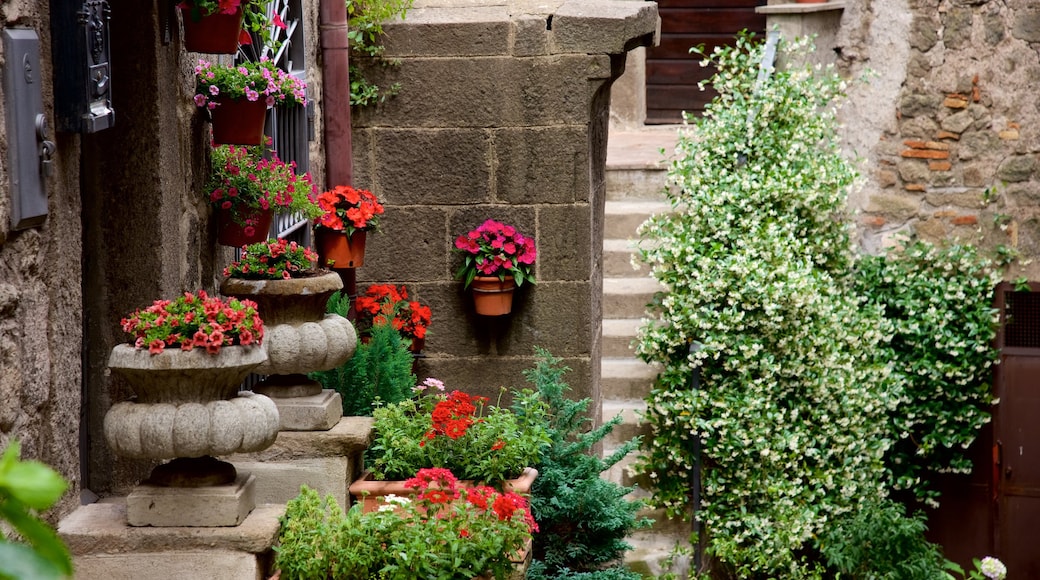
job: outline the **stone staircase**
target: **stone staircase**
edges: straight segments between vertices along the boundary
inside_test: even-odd
[[[657,370],[636,357],[633,344],[647,304],[660,286],[650,275],[646,266],[633,261],[637,243],[637,228],[651,215],[671,210],[663,194],[668,160],[673,154],[678,128],[674,126],[647,127],[639,131],[610,131],[606,171],[607,195],[605,210],[603,257],[604,279],[601,374],[602,415],[605,420],[621,414],[623,421],[604,442],[604,455],[608,454],[621,443],[646,432],[640,421],[641,412],[645,410],[644,398],[649,392]],[[676,542],[686,541],[689,533],[689,523],[666,521],[661,513],[650,512],[645,514],[658,520],[654,527],[634,535],[628,541],[636,548],[627,554],[626,561],[632,569],[652,577],[660,576],[664,571],[662,561]],[[634,497],[648,496],[645,482],[632,478],[627,469],[634,458],[630,457],[615,466],[607,475],[613,481],[629,486],[637,486]]]

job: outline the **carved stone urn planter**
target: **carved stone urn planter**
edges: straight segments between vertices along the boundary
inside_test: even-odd
[[[148,479],[127,497],[128,522],[134,526],[231,526],[240,524],[255,506],[253,495],[255,477],[248,473],[238,473],[230,463],[216,460],[212,456],[263,450],[273,444],[278,432],[278,409],[268,397],[252,393],[239,393],[238,386],[250,371],[266,359],[265,350],[258,346],[224,346],[215,355],[198,348],[190,350],[168,349],[156,354],[128,345],[118,345],[111,352],[108,367],[129,381],[136,396],[136,400],[117,403],[110,408],[104,419],[104,435],[116,455],[140,459],[175,459],[154,469]]]
[[[270,375],[253,390],[271,396],[279,408],[282,430],[329,430],[342,418],[342,399],[338,393],[307,377],[306,373],[329,370],[339,367],[352,356],[356,348],[357,336],[352,323],[341,315],[325,313],[327,301],[334,292],[342,288],[341,277],[334,272],[316,276],[276,280],[226,279],[220,288],[223,295],[256,301],[266,329],[264,342],[268,353],[268,360],[257,367],[255,373]]]

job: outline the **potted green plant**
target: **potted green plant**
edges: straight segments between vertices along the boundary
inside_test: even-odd
[[[516,394],[529,412],[520,414],[499,406],[490,406],[486,397],[471,395],[457,390],[444,394],[444,383],[434,378],[429,378],[414,388],[418,397],[376,408],[373,412],[375,436],[366,458],[371,469],[349,487],[351,494],[363,501],[367,510],[375,509],[375,497],[392,493],[402,495],[410,493],[402,481],[424,468],[438,467],[448,469],[461,479],[526,493],[538,472],[530,467],[538,460],[540,452],[550,442],[545,426],[538,416],[544,409],[544,404],[536,394],[526,391]]]
[[[263,157],[263,148],[220,145],[211,150],[211,171],[206,187],[218,221],[218,243],[238,247],[267,239],[274,211],[301,215],[309,220],[321,213],[314,201],[315,189],[309,173],[297,176],[294,163],[284,164],[272,151],[270,159]]]
[[[300,495],[289,502],[282,518],[275,564],[280,580],[331,578],[406,580],[418,578],[434,580],[504,579],[527,560],[531,536],[538,528],[532,517],[525,498],[513,492],[502,492],[489,487],[462,489],[454,474],[445,469],[422,469],[406,482],[414,497],[387,496],[374,511],[366,511],[356,503],[345,515],[330,495],[322,500],[314,490],[303,485]]]
[[[190,51],[213,54],[236,54],[239,44],[251,44],[250,31],[255,32],[267,41],[269,37],[268,28],[273,25],[284,29],[286,25],[276,13],[269,22],[266,12],[266,2],[259,0],[185,0],[177,5],[182,15],[185,35],[185,48]]]
[[[356,324],[360,333],[365,334],[376,324],[387,323],[400,333],[401,337],[407,342],[409,350],[414,354],[422,352],[431,318],[431,311],[429,307],[409,298],[406,286],[398,286],[391,284],[375,284],[368,287],[363,294],[359,295],[355,303],[356,313]]]
[[[317,202],[323,213],[317,217],[314,224],[317,249],[320,257],[319,262],[320,266],[338,269],[355,268],[363,266],[367,232],[378,228],[380,217],[384,212],[384,208],[372,191],[339,185],[318,195]]]
[[[264,125],[267,108],[279,105],[306,104],[306,83],[276,66],[269,58],[263,57],[258,61],[249,61],[237,64],[220,65],[201,58],[195,68],[196,88],[194,99],[196,106],[209,111],[213,127],[213,143],[221,144],[261,145],[264,141]]]
[[[514,226],[489,219],[474,230],[458,236],[454,242],[455,250],[463,254],[463,262],[456,274],[456,278],[463,279],[465,288],[473,288],[474,302],[477,314],[493,316],[511,313],[513,290],[527,282],[534,283],[533,270],[537,255],[534,238],[524,235]]]

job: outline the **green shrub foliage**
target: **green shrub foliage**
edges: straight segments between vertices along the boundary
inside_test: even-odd
[[[818,548],[830,568],[832,577],[869,580],[932,580],[953,578],[945,572],[947,562],[938,546],[924,539],[926,528],[924,514],[906,515],[903,505],[887,499],[869,501],[860,510],[845,515],[830,523],[817,540]]]
[[[839,77],[796,66],[759,77],[762,47],[743,35],[733,48],[716,49],[709,57],[719,68],[713,82],[719,94],[693,132],[681,132],[667,194],[676,211],[648,219],[640,233],[650,244],[640,253],[667,290],[651,306],[652,319],[641,330],[637,352],[646,360],[663,364],[664,371],[648,398],[647,420],[653,435],[640,467],[658,484],[653,501],[677,516],[687,511],[693,436],[701,439],[703,467],[702,519],[712,556],[739,576],[813,577],[820,572],[803,547],[834,518],[859,509],[864,498],[886,496],[884,456],[890,444],[887,419],[900,397],[896,387],[877,350],[891,330],[880,309],[849,292],[853,258],[844,206],[856,173],[842,157],[835,134],[834,104],[845,88]],[[809,41],[781,42],[779,53],[796,62],[808,55]],[[699,369],[701,389],[691,393],[689,376]]]
[[[616,417],[593,429],[587,413],[591,399],[571,400],[565,396],[569,388],[562,378],[569,369],[544,349],[536,349],[538,360],[535,367],[524,373],[549,411],[540,415],[551,438],[551,444],[544,449],[536,467],[540,473],[531,491],[531,509],[540,529],[534,540],[534,563],[526,576],[531,580],[551,578],[565,580],[638,580],[640,575],[620,567],[620,559],[631,547],[623,539],[634,530],[650,525],[651,521],[636,515],[643,503],[625,498],[634,489],[600,478],[601,474],[637,448],[640,443],[639,438],[628,441],[602,460],[591,448],[610,434],[622,418]],[[523,404],[524,399],[516,398],[513,413],[524,414],[532,406]]]
[[[309,377],[322,383],[324,388],[334,389],[342,395],[344,416],[371,416],[377,401],[384,403],[395,403],[411,397],[416,378],[412,371],[413,356],[398,332],[389,325],[383,324],[372,327],[368,343],[359,342],[353,357],[339,367],[331,370],[311,373]],[[345,316],[349,303],[346,297],[337,292],[329,300],[327,311]]]
[[[905,391],[891,419],[896,442],[886,457],[895,489],[913,491],[918,499],[935,505],[939,494],[927,484],[938,472],[971,473],[971,463],[964,450],[973,442],[981,426],[990,420],[989,408],[995,401],[991,393],[991,368],[999,356],[993,343],[1000,315],[992,306],[993,289],[1000,279],[992,265],[971,246],[953,245],[943,248],[912,240],[884,257],[865,257],[858,263],[858,288],[870,302],[883,308],[885,317],[895,325],[891,341],[882,347]]]

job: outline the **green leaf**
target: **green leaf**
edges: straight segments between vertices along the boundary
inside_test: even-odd
[[[10,496],[34,509],[41,510],[50,508],[61,496],[67,488],[67,484],[61,476],[55,471],[41,462],[35,461],[21,461],[9,466],[4,472],[0,484],[0,488],[6,491]]]
[[[42,580],[59,579],[71,573],[71,569],[65,571],[54,563],[44,558],[25,545],[0,541],[0,578],[16,580]]]
[[[65,545],[52,528],[28,514],[25,510],[9,501],[0,501],[0,518],[6,519],[35,549],[38,554],[68,575],[72,573],[71,558]]]

